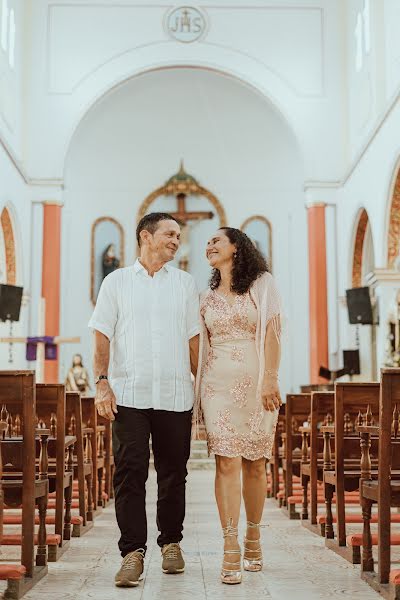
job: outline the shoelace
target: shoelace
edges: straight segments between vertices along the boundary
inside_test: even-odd
[[[176,544],[169,544],[163,553],[165,558],[172,560],[174,560],[178,558],[178,552],[179,546]]]
[[[122,563],[121,570],[126,570],[134,568],[136,564],[141,562],[143,560],[144,556],[142,552],[138,551],[138,552],[129,554],[124,558]]]

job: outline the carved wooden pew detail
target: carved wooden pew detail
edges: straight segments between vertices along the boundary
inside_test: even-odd
[[[286,408],[286,428],[285,435],[282,436],[284,440],[284,455],[282,459],[282,468],[284,476],[285,493],[284,498],[287,513],[291,519],[300,518],[299,512],[296,512],[295,505],[302,493],[301,485],[293,482],[294,477],[298,478],[299,482],[302,457],[301,448],[303,443],[302,434],[300,430],[304,422],[307,422],[310,414],[311,406],[311,393],[306,393],[302,394],[291,394],[287,395]],[[303,502],[301,496],[299,503]]]
[[[27,573],[24,578],[9,579],[5,597],[12,598],[19,598],[47,573],[47,544],[58,545],[59,536],[46,536],[46,517],[48,497],[48,463],[47,446],[50,430],[36,428],[36,397],[35,376],[33,371],[0,371],[0,404],[2,408],[0,415],[6,416],[7,429],[3,433],[1,444],[3,463],[2,487],[4,496],[4,505],[16,508],[22,507],[22,534],[2,535],[2,545],[21,545],[21,563]],[[35,505],[37,505],[39,514],[38,522],[39,526],[38,535],[34,533],[35,515]],[[36,566],[34,559],[34,549],[37,543]],[[16,435],[18,426],[20,435]],[[36,467],[36,458],[40,459]]]
[[[360,562],[360,548],[353,544],[347,547],[346,538],[346,523],[349,519],[346,515],[346,504],[359,505],[360,453],[360,444],[356,425],[361,422],[363,414],[367,412],[369,405],[374,414],[378,414],[379,394],[379,383],[337,383],[335,389],[335,418],[333,426],[325,426],[321,428],[324,438],[324,485],[326,509],[325,520],[325,545],[355,564]],[[337,540],[334,535],[334,519],[332,509],[334,494],[336,506]],[[352,522],[360,522],[361,511]],[[378,443],[375,439],[375,450]]]
[[[82,421],[82,409],[80,392],[66,392],[66,432],[77,439],[74,448],[73,464],[74,478],[74,487],[73,498],[77,496],[79,515],[81,519],[81,523],[73,525],[72,537],[79,537],[91,528],[93,524],[93,468],[91,452],[91,442],[90,438],[94,431],[90,428],[84,429]],[[73,508],[75,508],[76,504],[73,499]]]
[[[270,461],[269,462],[269,479],[270,487],[269,494],[271,498],[278,499],[279,485],[282,478],[282,472],[281,474],[283,451],[284,451],[282,435],[285,431],[285,422],[286,406],[284,403],[280,408],[278,417],[278,421],[276,429],[276,434],[274,438],[273,447]]]
[[[105,460],[105,442],[106,426],[99,423],[99,417],[96,410],[93,396],[81,395],[83,424],[87,431],[92,430],[89,434],[90,449],[87,448],[88,453],[90,452],[93,463],[92,495],[96,510],[104,506],[108,499],[104,487],[104,474],[110,467]]]
[[[49,427],[51,435],[48,442],[50,467],[49,474],[50,497],[49,506],[55,505],[55,533],[61,537],[58,552],[49,554],[49,561],[55,561],[68,546],[68,542],[71,537],[71,513],[73,472],[72,468],[74,447],[76,436],[66,435],[66,423],[65,386],[60,384],[36,384],[36,410],[39,424]]]
[[[387,598],[400,598],[400,569],[391,569],[391,545],[400,545],[400,534],[391,534],[391,525],[398,514],[391,514],[391,508],[400,506],[400,448],[399,425],[400,393],[400,369],[381,369],[381,388],[379,412],[379,426],[373,425],[370,413],[363,424],[358,427],[362,454],[361,461],[360,495],[362,507],[364,525],[362,539],[363,550],[362,555],[362,577],[375,589]],[[378,505],[378,534],[371,534],[372,510],[373,503]],[[379,435],[378,454],[378,469],[374,473],[373,456],[371,450],[373,446],[373,440],[375,435]],[[378,573],[374,573],[374,566],[372,546],[378,544]]]
[[[324,442],[323,435],[320,430],[321,426],[331,425],[333,421],[334,403],[334,393],[330,392],[313,392],[311,398],[311,411],[310,426],[302,428],[303,438],[303,458],[301,466],[301,476],[303,488],[303,499],[302,522],[306,527],[316,533],[318,530],[317,520],[318,504],[321,504],[321,493],[323,481],[323,464],[324,460],[323,451]],[[308,495],[308,485],[311,489]]]

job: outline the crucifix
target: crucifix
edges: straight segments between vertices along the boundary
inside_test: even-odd
[[[36,383],[44,383],[44,366],[46,358],[46,344],[57,348],[60,344],[69,343],[80,343],[80,337],[62,337],[58,336],[54,337],[44,336],[45,310],[45,300],[42,298],[39,304],[39,317],[38,328],[41,333],[40,335],[34,338],[30,337],[0,337],[0,343],[8,343],[11,345],[15,343],[22,343],[27,345],[30,343],[35,346],[36,354],[35,358],[36,362]]]
[[[185,201],[187,196],[185,193],[181,192],[176,195],[178,207],[178,211],[170,214],[182,224],[181,245],[181,257],[179,261],[179,267],[183,270],[187,271],[189,262],[188,256],[189,248],[189,221],[199,221],[208,219],[212,219],[214,215],[212,211],[186,211]]]

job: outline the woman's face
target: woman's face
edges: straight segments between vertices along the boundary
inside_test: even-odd
[[[231,243],[229,239],[223,230],[218,230],[214,236],[207,242],[206,255],[211,267],[219,269],[223,264],[232,264],[233,256],[236,251],[235,245]]]
[[[81,357],[78,353],[77,355],[74,355],[73,360],[73,365],[76,366],[81,365],[81,361],[82,361]]]

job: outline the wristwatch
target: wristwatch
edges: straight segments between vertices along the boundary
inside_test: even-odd
[[[95,382],[95,386],[96,385],[102,380],[108,380],[108,376],[106,375],[100,375]]]

